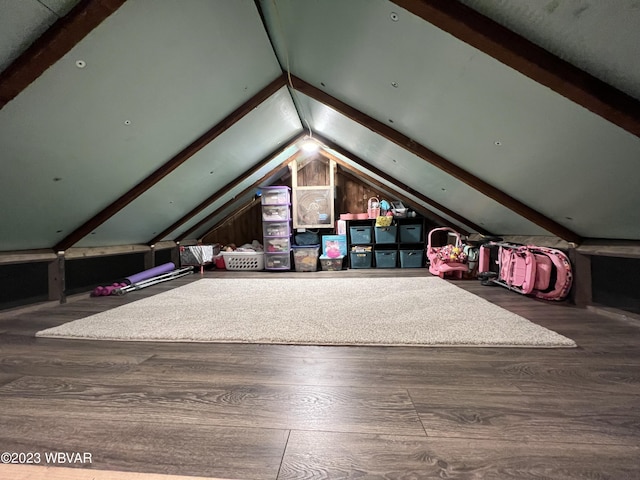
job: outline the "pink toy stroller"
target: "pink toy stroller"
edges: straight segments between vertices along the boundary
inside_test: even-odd
[[[484,285],[499,285],[522,294],[548,300],[562,300],[567,296],[571,288],[573,276],[570,262],[566,254],[559,250],[553,248],[514,244],[506,242],[490,242],[480,246],[479,267],[479,277]]]
[[[441,278],[449,278],[462,279],[464,274],[469,271],[468,259],[466,253],[464,253],[462,242],[460,234],[453,229],[448,227],[440,227],[431,230],[428,236],[427,255],[429,262],[429,270],[433,275],[437,275]],[[439,231],[446,231],[454,234],[456,238],[456,245],[449,244],[441,247],[434,247],[432,244],[432,234]]]

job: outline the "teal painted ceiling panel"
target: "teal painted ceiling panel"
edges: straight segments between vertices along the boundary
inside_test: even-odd
[[[279,0],[274,4],[265,0],[262,4],[281,62],[288,65],[293,74],[371,117],[386,124],[551,219],[583,236],[640,239],[640,221],[629,222],[627,205],[640,205],[640,193],[636,179],[639,172],[640,139],[388,1],[380,0],[327,1],[318,2]],[[529,224],[492,209],[492,223],[514,232]],[[332,121],[323,111],[306,112],[303,106],[300,114],[319,130]],[[364,142],[351,141],[356,154],[367,151],[371,138]],[[373,137],[381,153],[386,148],[383,140]],[[443,202],[450,208],[459,203]]]
[[[548,232],[509,210],[503,206],[409,152],[332,109],[302,94],[297,94],[295,99],[313,120],[312,128],[318,133],[356,155],[378,169],[388,173],[401,182],[492,232],[511,234],[515,232],[525,235],[548,235]],[[444,217],[442,212],[429,208]]]
[[[0,71],[4,70],[58,19],[56,13],[37,0],[5,0],[0,3]]]
[[[252,189],[250,194],[242,195],[243,191],[259,181],[277,167],[299,151],[299,147],[295,144],[284,149],[274,157],[265,165],[253,174],[246,177],[242,184],[237,186],[217,201],[187,222],[172,235],[163,240],[170,240],[189,230],[209,216],[213,217],[197,229],[188,237],[192,239],[200,239],[213,227],[221,220],[225,218],[230,212],[228,208],[221,208],[229,202],[232,210],[246,203],[260,188]],[[279,176],[285,173],[289,170],[285,167],[284,171],[278,170],[275,176],[269,179],[266,184],[274,181],[278,181]],[[259,185],[264,186],[265,182]]]
[[[281,71],[253,1],[213,2],[206,0],[189,0],[187,9],[184,2],[129,0],[16,98],[0,110],[0,159],[3,171],[0,181],[0,225],[11,225],[0,236],[0,250],[43,248],[52,246],[141,181],[280,75]],[[270,138],[261,150],[268,151],[277,144]],[[79,69],[75,63],[81,60],[87,65]],[[123,236],[120,240],[128,242],[136,238]]]
[[[283,86],[280,90],[197,153],[169,175],[152,187],[81,241],[76,245],[84,247],[122,244],[126,241],[137,243],[145,243],[187,214],[204,200],[234,181],[266,157],[276,148],[302,132],[302,126],[287,88]],[[240,189],[251,185],[252,177],[243,178]]]
[[[640,41],[640,3],[636,0],[610,0],[606,1],[568,0],[533,1],[529,0],[458,0],[463,3],[531,41],[541,47],[596,77],[640,100],[640,64],[637,60]]]
[[[129,0],[0,111],[0,251],[50,248],[134,187],[281,75],[283,68],[326,93],[392,128],[558,223],[584,237],[640,240],[640,188],[640,139],[386,0]],[[549,235],[543,229],[361,125],[301,93],[284,88],[82,240],[75,246],[102,246],[146,242],[305,128],[310,128],[406,184],[488,230],[503,235]],[[523,0],[461,1],[639,99],[640,71],[636,61],[640,10],[637,0],[609,2],[572,1],[530,2]],[[0,66],[5,68],[17,54],[74,5],[76,0],[0,1]],[[192,234],[198,239],[226,214],[219,210],[236,196],[236,207],[244,196],[240,193],[281,161],[281,156],[165,238],[172,240],[211,214],[212,218]]]

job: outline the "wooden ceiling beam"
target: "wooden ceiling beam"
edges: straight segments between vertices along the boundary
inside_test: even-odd
[[[69,13],[57,21],[0,74],[0,109],[17,96],[48,69],[66,54],[95,28],[124,4],[126,0],[82,0]]]
[[[260,179],[258,180],[231,199],[219,208],[178,236],[175,241],[177,242],[181,242],[190,235],[208,223],[212,221],[215,216],[221,211],[233,205],[237,202],[237,198],[248,194],[257,188],[263,183],[272,177],[283,168],[290,164],[293,160],[297,158],[300,153],[300,151],[285,160],[271,170]],[[215,228],[219,224],[215,224],[209,231]]]
[[[448,0],[391,0],[396,4],[453,36],[583,107],[635,135],[640,137],[640,101],[574,66],[460,2]]]
[[[391,188],[395,194],[402,195],[401,200],[413,203],[415,202],[408,198],[406,194],[411,195],[454,219],[460,223],[469,227],[475,231],[484,235],[490,235],[491,233],[482,227],[441,205],[428,197],[396,179],[331,141],[317,134],[313,135],[327,147],[348,158],[355,162],[362,168],[384,179],[390,186],[378,181],[360,169],[350,165],[338,157],[323,149],[323,153],[328,156],[339,164],[344,168],[353,172],[356,176],[360,175],[370,183],[374,184],[379,188]],[[430,216],[436,221],[460,230],[459,226],[453,224],[448,220],[434,212],[430,211]],[[466,236],[471,232],[463,231]]]
[[[195,154],[257,107],[286,84],[286,75],[280,75],[263,89],[206,132],[146,178],[71,233],[54,246],[54,251],[64,251],[72,246],[160,181],[184,163]]]
[[[374,119],[301,79],[291,74],[291,82],[294,89],[322,103],[404,149],[424,160],[516,213],[557,236],[569,242],[580,243],[581,237],[572,231],[470,173],[426,147],[379,121]]]
[[[300,140],[306,134],[302,133],[295,136],[282,147],[280,147],[268,155],[262,160],[245,172],[206,199],[184,216],[162,232],[148,242],[149,245],[155,244],[161,240],[198,214],[221,198],[242,183],[244,179],[250,177],[263,168],[277,156],[284,151]]]

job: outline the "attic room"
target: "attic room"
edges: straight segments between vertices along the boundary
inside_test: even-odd
[[[0,13],[0,404],[3,408],[0,478],[87,478],[102,474],[144,479],[213,478],[388,478],[393,472],[417,478],[528,478],[543,467],[550,478],[638,478],[632,458],[637,458],[640,348],[640,189],[640,66],[636,60],[640,34],[640,3],[635,0],[77,0],[1,0]],[[456,242],[456,235],[477,254],[486,245],[537,246],[530,259],[552,250],[567,259],[566,289],[559,301],[523,293],[511,282],[480,281],[467,258],[461,277],[434,274],[435,249]],[[286,231],[269,240],[271,194],[285,210]],[[159,282],[137,286],[129,279],[168,266]],[[531,328],[534,340],[517,339],[499,320]],[[340,256],[329,258],[324,247],[340,236]],[[186,254],[211,251],[216,257],[185,262]],[[185,324],[202,316],[204,337]],[[141,332],[113,335],[114,324],[125,330],[140,324]],[[223,335],[210,333],[216,321],[230,324]],[[85,319],[85,334],[68,333]],[[334,331],[348,340],[312,335]],[[437,336],[458,326],[456,339]],[[232,262],[248,258],[252,266],[233,267]],[[95,294],[106,285],[119,295]],[[377,241],[392,228],[392,240]],[[66,452],[54,463],[50,452]]]

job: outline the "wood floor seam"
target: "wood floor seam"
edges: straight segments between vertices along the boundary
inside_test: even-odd
[[[287,446],[288,446],[291,435],[291,430],[287,430],[287,436],[283,450],[280,465],[279,464],[278,469],[277,473],[275,477],[276,480],[280,478],[280,476],[285,459],[287,450]]]
[[[528,446],[535,450],[536,446],[563,445],[587,446],[595,448],[614,447],[620,447],[629,448],[635,450],[640,454],[640,446],[637,441],[631,441],[627,443],[622,442],[618,443],[579,442],[572,441],[552,440],[553,441],[543,440],[538,441],[534,440],[518,440],[518,443],[522,446]],[[452,440],[464,442],[468,441],[481,442],[492,442],[496,440],[491,437],[476,437],[470,436],[466,437],[462,436],[453,436],[433,434],[426,437],[435,441],[441,439]]]
[[[425,436],[425,437],[429,437],[425,424],[418,411],[416,407],[416,405],[411,395],[411,393],[409,389],[406,390],[407,395],[409,398],[418,418],[419,419],[423,429]]]
[[[325,429],[312,429],[292,428],[289,432],[296,432],[314,434],[324,434],[347,435],[376,436],[382,436],[391,438],[394,437],[400,438],[423,439],[431,438],[424,434],[419,434],[421,435],[406,433],[375,433],[355,431],[348,431]]]

